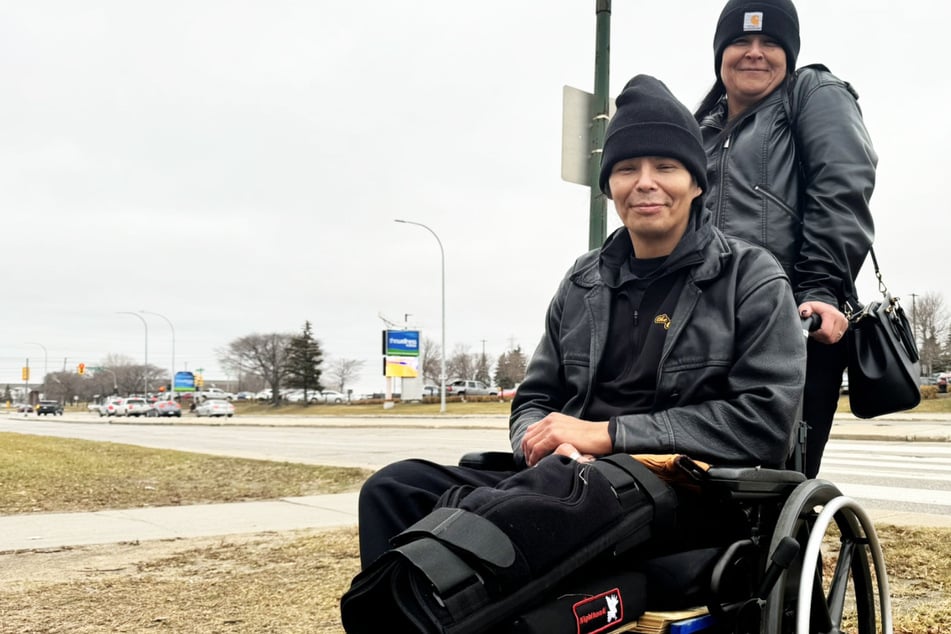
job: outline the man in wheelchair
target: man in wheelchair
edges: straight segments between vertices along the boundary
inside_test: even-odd
[[[600,247],[579,257],[562,281],[547,311],[545,332],[513,401],[510,427],[513,456],[480,456],[477,463],[446,466],[420,460],[400,461],[377,472],[363,485],[359,505],[361,571],[341,603],[346,631],[478,632],[483,631],[602,632],[637,617],[651,599],[672,605],[694,599],[694,580],[664,572],[664,561],[686,549],[699,554],[675,566],[708,570],[724,547],[761,530],[763,514],[772,522],[780,515],[742,502],[723,507],[725,498],[745,499],[747,488],[727,484],[717,494],[706,467],[782,468],[789,456],[804,380],[806,345],[790,284],[777,260],[765,250],[719,232],[703,205],[707,164],[697,123],[687,109],[656,78],[640,75],[630,80],[616,101],[617,111],[608,127],[601,161],[600,188],[613,201],[622,225]],[[788,494],[802,476],[766,481],[754,475],[752,489]],[[545,611],[545,598],[569,597],[564,619]]]

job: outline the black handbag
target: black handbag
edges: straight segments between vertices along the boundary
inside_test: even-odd
[[[850,323],[848,342],[849,357],[848,362],[849,400],[852,413],[861,418],[869,418],[914,408],[920,403],[921,395],[919,385],[920,370],[919,355],[914,334],[898,298],[891,295],[883,282],[874,250],[869,249],[883,300],[871,302],[856,313],[846,303],[846,314]]]

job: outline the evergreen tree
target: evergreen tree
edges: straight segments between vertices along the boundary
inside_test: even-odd
[[[304,390],[304,402],[309,402],[308,392],[315,393],[323,389],[320,380],[322,372],[321,367],[323,354],[319,342],[314,338],[311,323],[308,319],[304,325],[300,334],[293,337],[289,341],[287,358],[285,364],[287,378],[286,384],[290,387]]]
[[[479,358],[476,365],[474,378],[488,386],[493,385],[491,375],[489,363],[486,355],[482,353]]]
[[[502,389],[510,389],[520,383],[524,378],[527,366],[527,359],[525,355],[521,350],[520,346],[516,346],[515,348],[504,353],[499,357],[496,368],[495,379],[495,384]]]

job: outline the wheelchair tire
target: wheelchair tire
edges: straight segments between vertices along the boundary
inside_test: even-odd
[[[763,611],[762,632],[769,634],[790,634],[796,631],[796,615],[800,611],[798,593],[806,574],[813,576],[812,599],[809,609],[809,632],[840,631],[847,599],[851,599],[855,610],[859,634],[874,634],[876,629],[875,586],[869,560],[869,539],[855,515],[847,509],[837,512],[833,518],[839,530],[841,539],[836,567],[829,580],[828,594],[823,595],[821,560],[809,563],[803,560],[809,540],[820,512],[816,509],[843,495],[836,486],[826,480],[808,480],[797,487],[784,504],[772,536],[769,553],[773,552],[784,536],[792,536],[800,545],[800,555],[790,568],[783,572],[770,593]],[[882,623],[890,625],[890,618],[885,617]],[[890,606],[882,606],[883,616]]]

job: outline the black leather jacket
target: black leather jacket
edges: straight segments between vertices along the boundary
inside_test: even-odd
[[[703,224],[695,218],[697,230],[711,233],[699,252],[703,256],[688,266],[685,284],[676,305],[658,367],[655,403],[651,412],[615,416],[614,451],[634,453],[682,453],[717,464],[780,466],[784,462],[804,384],[805,342],[789,282],[772,255],[744,241],[727,237],[710,225],[708,216]],[[510,437],[517,461],[524,466],[520,443],[527,427],[552,412],[559,412],[585,420],[594,378],[605,350],[612,293],[602,280],[599,264],[603,252],[614,249],[632,250],[629,235],[623,227],[609,237],[602,248],[581,256],[564,278],[548,309],[545,333],[528,366],[526,377],[517,390],[510,420]]]
[[[724,135],[726,105],[723,99],[700,121],[708,160],[708,190],[704,197],[717,227],[727,234],[741,237],[769,249],[779,260],[791,281],[798,302],[814,300],[841,306],[846,299],[854,298],[854,281],[872,243],[874,230],[869,203],[874,188],[877,159],[852,88],[822,67],[805,67],[745,115]]]

